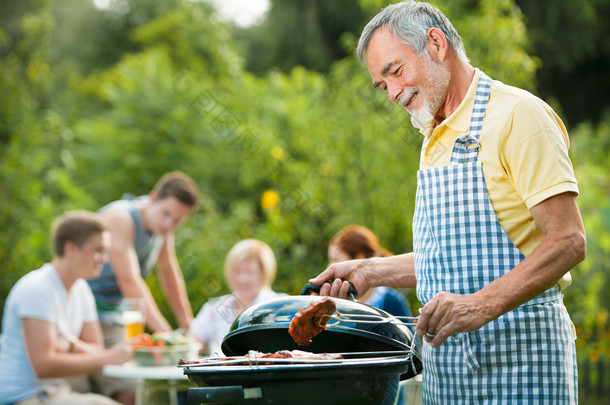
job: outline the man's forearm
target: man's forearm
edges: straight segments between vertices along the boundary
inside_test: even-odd
[[[486,286],[475,294],[482,297],[482,301],[487,303],[489,307],[488,311],[493,315],[494,319],[514,309],[536,297],[555,285],[562,276],[582,260],[583,248],[569,238],[556,238],[549,236],[544,239],[528,257],[508,273]]]
[[[189,301],[183,276],[177,260],[173,255],[168,254],[160,257],[158,264],[158,274],[161,287],[180,327],[187,331],[193,319],[192,309]]]
[[[516,308],[539,295],[556,284],[561,277],[584,259],[586,252],[586,236],[574,194],[568,193],[563,193],[550,198],[533,207],[531,211],[536,223],[545,235],[541,242],[526,259],[509,272],[480,290],[476,295],[489,306],[490,315],[497,317]]]
[[[416,283],[414,265],[414,256],[412,252],[404,254],[381,258],[371,258],[366,273],[368,279],[372,287],[381,286],[385,286],[399,288],[416,288]]]
[[[59,353],[53,359],[38,366],[38,370],[36,372],[38,378],[66,378],[90,373],[100,369],[104,364],[102,351],[98,354],[91,355],[83,354],[68,354],[68,355]]]
[[[188,297],[184,280],[174,248],[173,235],[168,237],[158,259],[157,266],[159,281],[169,305],[173,312],[180,327],[187,331],[193,320],[193,314]]]
[[[89,343],[82,340],[76,337],[69,338],[70,346],[69,353],[88,353],[97,352],[104,349],[103,344],[97,343]]]
[[[175,277],[170,277],[163,285],[165,286],[164,291],[173,312],[180,327],[186,330],[189,328],[193,320],[192,308],[189,301],[184,281],[179,270]]]

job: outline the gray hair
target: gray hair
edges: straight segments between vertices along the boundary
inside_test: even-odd
[[[441,11],[427,3],[407,0],[386,7],[366,25],[358,42],[357,53],[360,62],[365,64],[367,49],[374,33],[381,27],[386,26],[390,32],[402,39],[405,44],[414,48],[417,53],[422,51],[428,40],[427,33],[430,28],[436,28],[440,29],[460,60],[468,62],[462,39],[451,23]]]

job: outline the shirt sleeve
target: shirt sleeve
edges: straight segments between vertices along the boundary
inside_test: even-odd
[[[19,284],[15,293],[15,300],[17,311],[17,316],[19,319],[30,318],[43,320],[54,323],[57,323],[57,310],[58,300],[52,289],[48,288],[32,281],[34,280],[30,279],[26,282]]]
[[[572,164],[568,155],[569,141],[566,129],[560,119],[549,106],[539,99],[532,97],[523,100],[516,105],[512,119],[507,123],[509,136],[505,138],[504,157],[504,164],[510,180],[526,205],[530,209],[537,204],[552,196],[566,192],[578,193],[578,188]]]
[[[191,324],[189,330],[203,342],[207,344],[211,341],[211,336],[213,327],[212,324],[212,304],[208,302],[201,309]]]

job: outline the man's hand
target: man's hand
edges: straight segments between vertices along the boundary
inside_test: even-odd
[[[309,280],[310,285],[321,286],[320,295],[328,295],[346,299],[350,280],[361,297],[368,289],[380,286],[386,286],[400,288],[414,288],[416,284],[414,266],[414,257],[412,253],[400,255],[353,260],[331,264],[326,270],[316,277]],[[333,284],[323,284],[328,282]]]
[[[474,294],[466,295],[458,295],[445,292],[439,293],[422,308],[418,322],[417,333],[431,343],[436,348],[454,333],[474,331],[489,322],[529,301],[555,285],[564,274],[585,258],[586,238],[584,228],[576,202],[575,193],[566,192],[549,198],[531,208],[531,212],[537,225],[544,234],[544,238],[529,256],[501,277],[493,281]]]
[[[366,269],[372,266],[372,259],[363,259],[359,260],[353,260],[335,263],[332,264],[318,276],[309,280],[310,285],[321,286],[319,295],[343,298],[348,298],[348,291],[350,287],[349,281],[351,281],[360,296],[364,294],[371,286],[366,276]]]
[[[456,333],[465,332],[471,332],[476,330],[497,317],[497,315],[491,314],[490,308],[475,294],[465,295],[460,295],[447,292],[440,292],[422,308],[417,322],[416,333],[420,336],[422,336],[435,348],[439,346],[450,336]]]
[[[122,364],[131,359],[134,353],[134,350],[132,345],[134,338],[130,341],[121,342],[117,344],[106,350],[106,364]]]

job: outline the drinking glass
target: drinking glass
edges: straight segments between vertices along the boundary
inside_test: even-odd
[[[123,323],[125,328],[126,339],[130,339],[144,333],[145,328],[146,310],[145,300],[142,298],[126,298],[122,300],[121,306]]]

